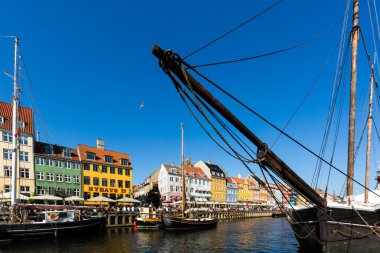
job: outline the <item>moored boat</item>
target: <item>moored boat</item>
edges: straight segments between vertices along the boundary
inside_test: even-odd
[[[135,218],[135,222],[137,229],[159,229],[163,227],[163,223],[161,218],[157,216],[155,207],[140,207],[139,210],[139,216]]]
[[[189,218],[183,217],[185,218],[174,216],[169,216],[169,215],[163,217],[163,221],[166,229],[197,229],[204,228],[202,229],[211,228],[215,228],[217,225],[218,220],[213,218]]]

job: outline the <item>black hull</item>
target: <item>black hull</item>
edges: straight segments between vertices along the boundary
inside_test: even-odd
[[[326,210],[313,207],[305,209],[293,211],[292,215],[294,220],[292,227],[301,248],[307,252],[380,252],[380,214],[379,210],[374,211],[364,210],[356,210],[347,208],[329,207]]]
[[[4,224],[0,224],[0,240],[9,239],[22,239],[31,238],[52,237],[68,235],[76,235],[80,233],[90,233],[99,232],[105,229],[106,221],[104,217],[98,218],[71,222],[42,223],[24,223]]]
[[[163,228],[163,223],[160,221],[144,221],[136,219],[135,221],[138,229],[159,229]]]
[[[177,217],[164,216],[163,219],[164,225],[166,229],[195,229],[193,228],[202,229],[215,228],[217,225],[217,219],[213,219],[203,218],[192,219]]]

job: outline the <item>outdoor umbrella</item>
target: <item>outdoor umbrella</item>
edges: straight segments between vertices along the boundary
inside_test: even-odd
[[[71,197],[67,197],[66,196],[65,201],[84,201],[84,198],[79,197],[75,196],[69,196]]]
[[[107,197],[101,196],[96,196],[98,197],[91,198],[86,200],[86,201],[91,202],[116,202],[116,201]]]
[[[63,200],[63,198],[57,196],[46,194],[44,195],[40,195],[29,197],[29,199],[42,200],[52,200],[50,201],[59,200]]]
[[[11,192],[4,192],[6,193],[1,193],[0,195],[0,199],[11,199]],[[19,200],[27,200],[30,198],[26,196],[19,193],[18,193],[16,197]]]
[[[141,203],[141,201],[131,198],[125,197],[126,198],[118,199],[117,202],[135,203]]]

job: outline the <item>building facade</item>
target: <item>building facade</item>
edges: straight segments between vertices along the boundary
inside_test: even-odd
[[[77,196],[81,196],[81,173],[79,157],[76,149],[39,142],[35,142],[34,151],[35,168],[36,188],[36,195],[50,194],[62,197]]]
[[[18,137],[20,149],[18,164],[17,192],[29,196],[33,195],[35,193],[34,162],[33,156],[34,152],[34,129],[33,110],[29,108],[19,107],[19,120]],[[14,137],[12,133],[12,104],[6,103],[0,101],[0,128],[1,134],[0,145],[0,149],[2,153],[2,159],[0,159],[0,192],[11,192],[12,164],[12,142]]]
[[[195,164],[195,167],[197,167],[201,168],[207,177],[211,179],[211,201],[214,202],[226,202],[227,186],[227,177],[225,171],[219,165],[211,164],[210,161],[207,163],[203,161],[200,161]]]
[[[97,143],[97,147],[92,147],[79,144],[78,149],[79,158],[82,165],[82,176],[83,196],[85,200],[91,198],[98,196],[104,196],[113,199],[118,199],[126,197],[132,197],[132,191],[133,187],[132,182],[132,163],[128,154],[107,150],[104,149],[104,141],[98,139]],[[85,201],[85,204],[92,204],[90,203]]]
[[[236,182],[230,177],[228,177],[227,180],[227,185],[226,202],[229,203],[237,203],[238,195],[238,190]]]

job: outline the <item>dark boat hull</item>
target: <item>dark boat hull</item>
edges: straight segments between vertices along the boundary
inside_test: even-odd
[[[105,229],[106,221],[104,217],[96,218],[85,220],[69,222],[43,223],[24,223],[4,224],[0,224],[0,240],[9,239],[39,238],[44,237],[52,237],[68,235],[73,235],[81,233],[90,233],[99,232]]]
[[[305,209],[293,211],[292,215],[294,220],[292,227],[296,237],[302,249],[308,252],[380,252],[380,215],[379,210],[374,211],[366,210],[357,210],[346,208],[329,207],[325,209],[318,209],[314,207]]]
[[[200,229],[215,228],[217,225],[217,219],[199,218],[193,219],[177,217],[164,216],[163,219],[164,225],[166,229],[193,229],[195,228]]]
[[[161,229],[163,226],[163,224],[161,220],[153,221],[149,221],[136,219],[135,221],[138,229]]]

